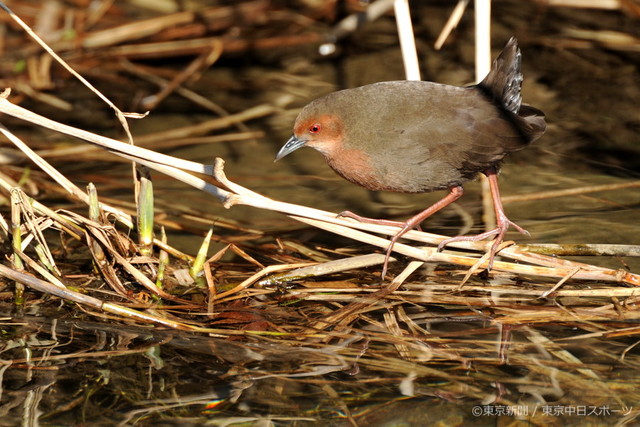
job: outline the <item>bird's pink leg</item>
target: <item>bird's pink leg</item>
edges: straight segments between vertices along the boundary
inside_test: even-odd
[[[395,221],[391,221],[384,219],[377,219],[369,218],[357,215],[350,211],[340,212],[339,216],[344,216],[355,219],[361,222],[365,222],[370,224],[387,225],[394,227],[400,227],[400,230],[391,238],[391,242],[388,247],[384,259],[384,263],[382,267],[382,280],[387,274],[387,268],[389,265],[389,260],[393,247],[400,237],[408,231],[414,228],[419,227],[421,222],[440,210],[448,206],[460,198],[464,190],[459,186],[449,188],[449,193],[444,197],[418,214],[413,216],[404,222]]]
[[[389,259],[394,245],[400,237],[410,230],[416,227],[427,218],[442,209],[459,199],[463,194],[463,188],[460,186],[456,186],[451,188],[446,196],[423,211],[405,221],[402,225],[402,229],[390,239],[390,244],[387,249],[386,253],[381,276],[383,280],[386,275]]]
[[[490,189],[496,217],[497,227],[493,230],[473,236],[459,236],[444,240],[438,246],[438,250],[442,250],[449,243],[460,241],[479,241],[494,236],[494,241],[490,249],[489,259],[486,270],[490,270],[493,264],[494,258],[498,248],[504,237],[509,227],[512,226],[522,234],[529,235],[527,231],[508,219],[504,211],[500,196],[497,178],[497,174],[495,168],[490,168],[484,172],[489,180]]]
[[[460,186],[450,188],[449,194],[423,211],[403,222],[392,221],[388,220],[373,219],[359,216],[348,211],[341,213],[338,215],[353,218],[361,222],[401,227],[400,231],[393,236],[390,240],[390,244],[387,249],[384,261],[382,273],[382,279],[386,275],[389,259],[394,245],[400,237],[410,230],[417,227],[428,217],[452,203],[461,197],[464,189]]]

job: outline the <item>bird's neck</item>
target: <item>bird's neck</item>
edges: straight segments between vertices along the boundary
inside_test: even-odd
[[[344,178],[354,183],[370,189],[383,189],[383,186],[377,181],[375,168],[369,156],[361,150],[349,148],[342,146],[339,148],[323,154],[329,166],[337,173]]]

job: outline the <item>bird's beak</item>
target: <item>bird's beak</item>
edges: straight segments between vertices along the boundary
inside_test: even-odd
[[[304,146],[308,142],[305,140],[299,139],[294,135],[287,141],[279,151],[276,156],[274,161],[277,161],[294,151]]]

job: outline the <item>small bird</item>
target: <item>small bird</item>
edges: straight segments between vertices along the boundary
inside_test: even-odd
[[[498,189],[497,175],[501,162],[507,153],[519,150],[542,136],[546,129],[544,114],[536,108],[521,103],[521,53],[516,39],[512,37],[494,62],[489,73],[478,85],[460,87],[424,81],[387,81],[334,92],[313,101],[303,108],[295,121],[293,135],[276,154],[276,161],[304,146],[312,147],[322,154],[331,168],[345,179],[369,189],[409,193],[420,193],[448,189],[448,194],[436,203],[404,222],[365,218],[348,211],[339,214],[359,221],[400,227],[387,249],[382,274],[384,280],[393,245],[406,232],[420,225],[426,218],[460,198],[463,193],[462,184],[483,172],[488,178],[498,226],[493,230],[473,236],[459,236],[443,240],[437,250],[454,241],[475,241],[494,237],[486,270],[491,270],[495,254],[510,225],[522,233],[529,234],[506,217]]]

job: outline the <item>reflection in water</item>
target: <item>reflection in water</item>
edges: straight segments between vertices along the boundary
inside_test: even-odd
[[[369,308],[370,323],[354,325],[348,333],[337,327],[322,339],[275,340],[258,335],[243,342],[188,333],[77,320],[63,310],[18,317],[7,316],[3,319],[1,414],[12,419],[31,419],[32,425],[53,422],[57,424],[156,423],[165,420],[190,424],[265,421],[312,425],[319,422],[343,426],[354,420],[360,425],[412,425],[439,420],[449,425],[489,425],[502,416],[552,425],[560,423],[614,423],[635,415],[639,380],[636,326],[621,327],[623,320],[606,312],[606,306],[591,304],[564,308],[563,298],[558,298],[555,307],[540,305],[540,317],[532,309],[532,300],[520,295],[490,295],[482,307],[453,308],[454,293],[438,304],[437,298],[424,308],[399,303],[410,292],[428,293],[429,284],[413,284],[397,294],[397,302]],[[522,319],[517,306],[525,303],[531,319]],[[395,324],[396,336],[385,334],[387,326]],[[567,313],[564,322],[557,318],[563,311]],[[495,311],[490,300],[500,300]],[[374,319],[384,319],[385,326]]]

